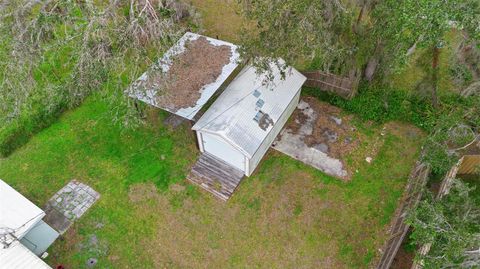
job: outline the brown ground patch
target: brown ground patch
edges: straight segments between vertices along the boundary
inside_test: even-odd
[[[69,228],[63,235],[56,240],[60,246],[58,248],[63,250],[69,253],[74,253],[78,251],[78,246],[80,242],[84,239],[78,232],[78,225],[75,224]],[[75,266],[70,266],[70,264],[66,263],[64,257],[58,252],[54,251],[50,248],[48,260],[50,265],[62,265],[68,268],[72,268]]]
[[[148,200],[157,198],[158,195],[156,186],[152,183],[146,183],[144,184],[137,184],[131,185],[129,190],[128,195],[130,201],[136,203],[146,201]]]
[[[355,149],[360,143],[356,129],[351,122],[353,116],[349,115],[343,115],[342,110],[339,108],[324,102],[320,102],[316,99],[312,97],[308,97],[303,99],[305,101],[318,113],[318,117],[314,126],[313,134],[305,138],[305,142],[309,147],[321,143],[328,145],[329,149],[328,151],[329,155],[335,158],[342,158]],[[341,121],[340,124],[335,121]]]
[[[354,116],[346,114],[340,108],[321,101],[313,97],[303,97],[302,100],[307,103],[316,113],[316,118],[312,128],[312,134],[306,135],[303,141],[305,145],[311,148],[315,148],[325,153],[330,157],[339,160],[343,165],[347,172],[347,176],[341,179],[350,179],[357,166],[353,166],[346,163],[346,158],[359,149],[360,145],[371,147],[370,141],[359,131],[353,122]],[[301,109],[296,109],[293,114],[292,119],[285,128],[290,129],[292,134],[298,134],[309,118]],[[362,148],[362,154],[366,153]],[[366,156],[359,158],[364,160]]]
[[[404,240],[397,253],[390,268],[393,269],[408,269],[412,267],[415,256],[415,254],[413,251],[409,252],[406,251],[405,246],[407,240]]]
[[[244,267],[249,268],[347,268],[344,264],[338,260],[338,248],[336,240],[332,240],[332,230],[338,223],[325,221],[325,217],[344,205],[330,202],[318,197],[312,190],[323,185],[314,181],[308,173],[299,172],[293,174],[297,179],[287,181],[283,184],[271,184],[265,187],[258,181],[240,187],[248,188],[239,195],[235,196],[227,203],[219,202],[208,194],[202,195],[194,200],[188,197],[180,208],[172,206],[171,200],[178,194],[168,193],[159,195],[152,205],[136,204],[133,209],[154,215],[157,220],[156,235],[142,240],[141,245],[153,260],[154,268],[217,268],[221,267],[232,268]]]
[[[185,45],[185,51],[176,55],[170,68],[166,74],[160,71],[156,70],[150,73],[147,81],[145,84],[146,88],[157,88],[157,101],[159,105],[175,111],[181,108],[185,108],[194,106],[200,97],[203,86],[214,82],[222,72],[222,68],[230,62],[231,52],[231,47],[224,45],[218,46],[212,45],[205,37],[201,37],[193,41],[188,41]]]

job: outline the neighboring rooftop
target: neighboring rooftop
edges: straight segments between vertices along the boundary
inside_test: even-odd
[[[45,216],[44,211],[31,202],[21,194],[0,179],[0,248],[2,248],[2,244],[9,244],[16,240],[11,235],[19,239],[23,237],[37,222]],[[1,234],[12,234],[10,235],[6,235],[2,239]]]
[[[49,266],[32,252],[18,241],[14,241],[9,247],[4,249],[0,245],[0,268],[11,269],[18,269],[22,268],[29,269],[51,269],[51,267]]]
[[[269,80],[266,73],[258,74],[253,66],[246,66],[191,129],[218,134],[231,142],[235,147],[248,156],[252,157],[277,121],[295,96],[306,79],[302,74],[293,68],[288,68],[285,73],[285,77],[282,79],[282,70],[279,69],[276,64],[272,63],[271,68],[273,79]]]
[[[135,98],[153,106],[163,109],[180,116],[191,120],[195,115],[220,87],[238,66],[239,56],[236,46],[227,42],[187,32],[174,46],[167,51],[161,59],[132,84],[128,92],[130,97]]]
[[[21,194],[0,179],[0,268],[20,268],[43,269],[51,268],[21,243],[17,239],[23,238],[28,231],[44,217],[45,213]]]

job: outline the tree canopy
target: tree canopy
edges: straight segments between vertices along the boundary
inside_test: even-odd
[[[289,0],[281,1],[273,0],[257,1],[241,0],[244,15],[258,25],[257,31],[245,31],[242,44],[244,57],[253,57],[255,65],[265,69],[265,58],[259,59],[254,57],[264,56],[271,58],[282,57],[291,64],[314,60],[319,63],[318,68],[338,73],[344,73],[355,67],[365,68],[372,58],[382,63],[386,73],[405,64],[408,50],[413,45],[421,47],[441,47],[446,33],[453,28],[461,29],[470,39],[480,40],[480,3],[475,0],[434,0],[336,1]]]
[[[473,188],[459,180],[455,180],[449,194],[439,200],[435,200],[431,194],[427,194],[427,199],[423,200],[415,210],[408,216],[408,222],[413,226],[413,232],[411,236],[414,244],[421,245],[431,243],[430,251],[425,255],[420,255],[416,258],[422,261],[425,268],[472,268],[480,263],[480,198],[473,195]]]
[[[306,0],[299,1],[291,0],[254,1],[247,0],[242,1],[243,15],[255,22],[257,28],[252,31],[248,29],[243,32],[242,45],[242,57],[251,59],[256,66],[263,69],[268,69],[267,61],[281,57],[289,63],[305,60],[309,61],[315,58],[322,60],[322,68],[329,69],[337,62],[342,62],[352,55],[353,50],[341,43],[341,39],[348,39],[351,34],[350,28],[352,17],[348,8],[339,1],[331,0],[324,1]]]

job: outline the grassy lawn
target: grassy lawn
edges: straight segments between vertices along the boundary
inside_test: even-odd
[[[406,90],[414,93],[422,90],[418,85],[423,80],[432,76],[427,70],[431,65],[432,57],[428,48],[417,48],[413,54],[406,67],[399,72],[392,74],[389,78],[392,84],[399,90]],[[445,36],[446,43],[445,46],[441,49],[439,63],[439,73],[438,90],[440,95],[446,94],[459,91],[453,80],[452,74],[450,69],[452,64],[452,60],[457,52],[456,49],[459,45],[462,39],[461,35],[456,31],[452,31]],[[428,92],[422,94],[429,94]]]
[[[211,37],[216,38],[235,43],[239,43],[239,34],[243,25],[246,23],[244,18],[239,14],[240,10],[238,2],[235,0],[190,0],[189,2],[197,9],[201,17],[201,23],[205,30],[204,34]]]
[[[386,136],[379,136],[382,127],[359,122],[359,130],[370,140],[355,155],[369,154],[371,147],[376,147],[373,164],[355,161],[358,171],[348,183],[326,175],[275,151],[270,151],[253,176],[244,180],[230,201],[224,204],[183,180],[197,156],[194,136],[186,125],[174,131],[162,126],[163,113],[147,127],[130,131],[112,125],[107,106],[99,98],[91,97],[80,107],[63,115],[57,123],[39,133],[25,146],[6,159],[0,159],[0,177],[40,206],[71,179],[77,179],[90,185],[101,194],[100,200],[59,240],[49,249],[50,255],[47,262],[53,266],[62,264],[69,268],[85,268],[88,257],[98,258],[98,268],[243,268],[248,267],[281,268],[366,268],[372,263],[385,239],[388,224],[393,214],[411,168],[416,159],[423,135],[411,136],[412,126],[395,123],[386,124]]]

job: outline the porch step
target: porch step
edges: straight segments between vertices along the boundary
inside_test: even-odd
[[[240,183],[244,176],[244,172],[208,153],[202,153],[195,165],[192,168],[190,173],[187,177],[187,179],[196,184],[205,190],[211,193],[218,198],[224,201],[227,201]]]

